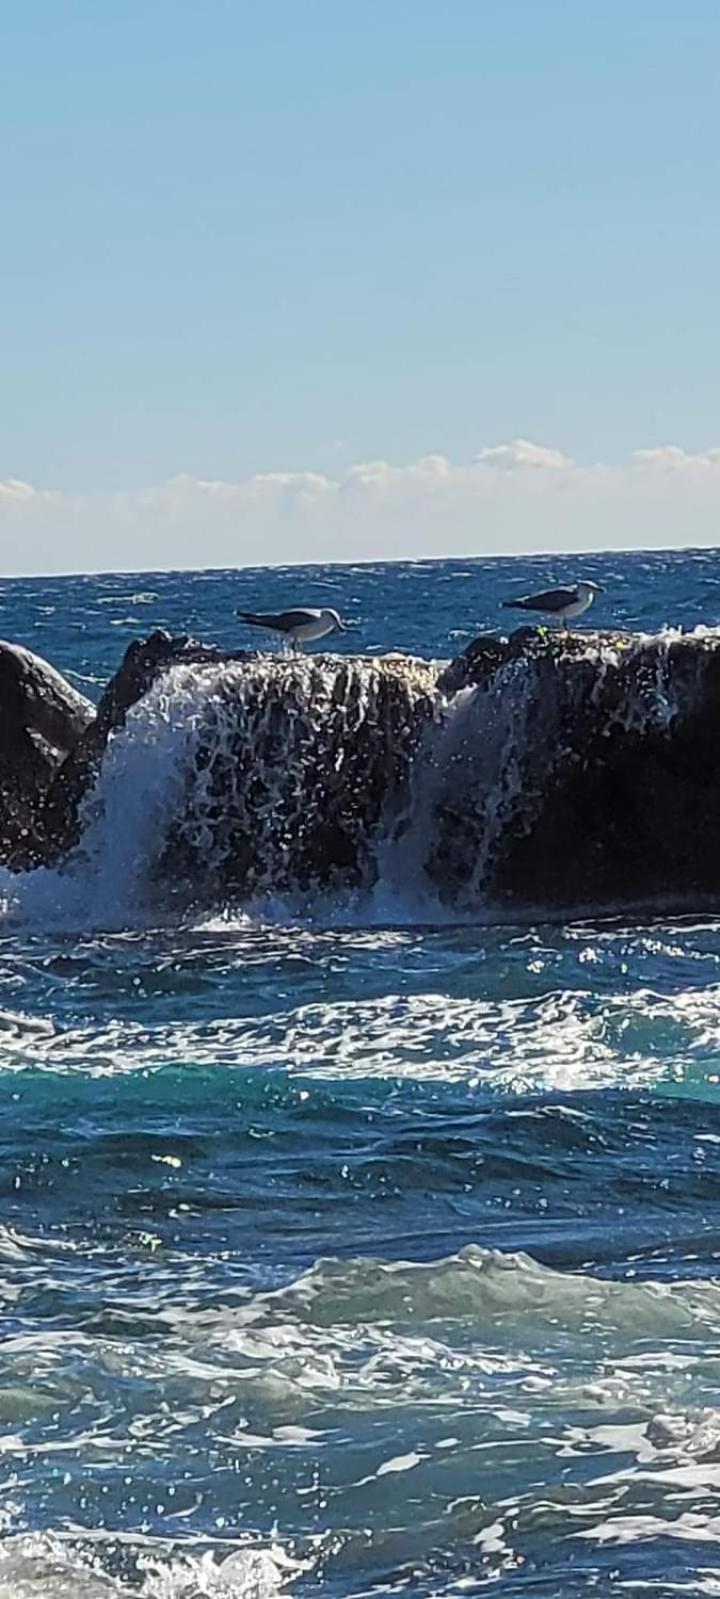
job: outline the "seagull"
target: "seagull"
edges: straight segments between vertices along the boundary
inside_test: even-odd
[[[290,640],[296,649],[305,643],[318,640],[336,631],[348,631],[335,609],[298,608],[275,614],[262,613],[238,612],[238,617],[249,625],[280,633]]]
[[[514,600],[502,601],[504,608],[513,608],[528,611],[539,611],[557,617],[561,625],[566,624],[572,619],[580,616],[592,605],[596,592],[602,592],[602,586],[592,581],[580,581],[574,587],[554,589],[527,596]]]

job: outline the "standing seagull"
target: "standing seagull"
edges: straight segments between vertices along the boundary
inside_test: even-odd
[[[596,592],[602,592],[602,586],[591,581],[581,581],[573,587],[554,589],[523,597],[516,600],[502,602],[505,608],[514,608],[532,612],[536,611],[546,613],[557,618],[562,626],[567,624],[570,620],[580,616],[590,607],[593,602]]]
[[[318,640],[336,631],[347,631],[346,626],[334,609],[299,608],[275,614],[240,612],[236,614],[249,625],[280,633],[290,640],[296,649],[305,643]]]

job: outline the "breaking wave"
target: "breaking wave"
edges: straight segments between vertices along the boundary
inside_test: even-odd
[[[148,1548],[129,1557],[121,1539],[104,1538],[69,1539],[60,1535],[31,1534],[11,1536],[0,1541],[0,1599],[84,1599],[278,1599],[294,1576],[304,1569],[302,1561],[295,1561],[278,1548],[245,1548],[218,1556],[213,1552],[166,1555],[161,1540],[147,1540]]]
[[[552,1539],[556,1583],[564,1560],[571,1570],[581,1547],[592,1543],[595,1569],[603,1551],[654,1540],[715,1546],[720,1540],[717,1379],[720,1291],[716,1283],[617,1282],[551,1270],[524,1256],[473,1247],[425,1264],[375,1259],[323,1259],[282,1287],[198,1305],[190,1261],[176,1260],[165,1293],[160,1263],[152,1287],[118,1283],[112,1314],[47,1345],[36,1379],[44,1423],[33,1427],[27,1351],[11,1339],[5,1356],[13,1375],[14,1427],[25,1434],[26,1470],[51,1475],[58,1457],[65,1497],[75,1494],[75,1524],[59,1535],[19,1533],[0,1542],[0,1595],[69,1599],[77,1593],[148,1599],[273,1599],[288,1586],[351,1581],[352,1591],[387,1591],[411,1579],[416,1590],[431,1593],[440,1573],[462,1585],[522,1576]],[[193,1484],[201,1467],[213,1505],[217,1537],[203,1548],[182,1546],[196,1506]],[[233,1531],[244,1508],[266,1523],[281,1501],[283,1525],[251,1540]],[[66,1408],[68,1428],[60,1458],[55,1454],[51,1413],[60,1403]],[[145,1517],[131,1541],[112,1528],[135,1505]],[[171,1453],[189,1464],[169,1482],[163,1468]],[[92,1470],[75,1477],[79,1445],[92,1456]],[[6,1514],[22,1522],[22,1486]],[[133,1423],[127,1416],[127,1390],[134,1398]]]

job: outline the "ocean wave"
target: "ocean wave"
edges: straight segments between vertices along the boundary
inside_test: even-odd
[[[27,1496],[36,1496],[68,1530],[64,1537],[21,1535],[0,1542],[0,1596],[93,1594],[270,1596],[304,1572],[358,1592],[412,1577],[424,1588],[440,1575],[483,1582],[566,1561],[581,1542],[601,1550],[623,1540],[720,1542],[719,1284],[612,1282],[549,1270],[527,1257],[472,1247],[424,1265],[365,1258],[325,1259],[278,1290],[239,1292],[217,1304],[168,1299],[154,1312],[151,1278],[142,1308],[135,1289],[135,1325],[108,1310],[82,1333],[47,1330],[6,1340],[0,1396],[0,1448],[13,1454],[15,1474],[10,1522],[23,1524]]]
[[[213,1552],[162,1555],[161,1549],[151,1552],[125,1541],[93,1541],[48,1534],[29,1534],[0,1539],[0,1599],[77,1599],[80,1593],[83,1599],[276,1599],[305,1565],[294,1560],[278,1547],[249,1547],[216,1556]],[[109,1555],[102,1546],[111,1542]],[[112,1567],[120,1567],[120,1574],[114,1574]]]
[[[574,1599],[598,1593],[720,1595],[720,1124],[720,946],[718,921],[628,913],[601,920],[481,899],[462,914],[415,871],[427,841],[421,796],[375,840],[378,878],[329,893],[285,870],[283,831],[271,833],[276,875],[238,894],[219,873],[218,894],[193,904],[154,891],[169,816],[205,824],[208,794],[193,738],[209,679],[192,679],[112,741],[72,870],[0,879],[0,1309],[4,1355],[0,1375],[0,1599],[275,1599],[281,1590],[346,1599],[459,1599],[492,1588],[511,1599]],[[371,619],[360,643],[444,653],[461,594],[466,622],[494,625],[509,581],[542,588],[563,575],[543,561],[434,567],[437,604],[427,610],[427,573],[385,568],[332,574],[337,603]],[[152,609],[128,577],[3,586],[12,629],[87,682],[106,681],[118,658],[118,617]],[[237,647],[237,607],[288,605],[293,585],[324,583],[321,572],[143,577],[157,594],[156,620]],[[630,624],[695,623],[708,596],[687,555],[591,562],[590,575],[613,580],[613,617]],[[478,743],[482,816],[502,831],[502,806],[523,791],[511,716],[501,716],[487,771],[480,744],[492,730],[465,701],[465,729]],[[633,708],[653,731],[673,718],[663,673],[652,675]],[[274,749],[262,743],[267,774],[301,825],[313,773],[298,798]],[[223,764],[233,726],[210,706],[208,753]],[[339,756],[348,700],[331,724]],[[441,723],[437,749],[448,756],[454,730]],[[444,791],[451,813],[458,794],[451,765]],[[323,749],[324,716],[305,728]],[[465,815],[479,816],[471,773]],[[514,700],[532,735],[532,704]]]
[[[655,1085],[714,1097],[720,1069],[720,989],[714,985],[670,997],[643,990],[633,994],[594,996],[590,991],[549,993],[537,998],[484,1001],[451,996],[445,991],[301,1005],[263,1015],[141,1022],[125,1014],[86,1023],[12,1010],[0,1011],[1,1071],[39,1069],[107,1073],[156,1070],[183,1061],[189,1066],[232,1065],[242,1068],[279,1069],[308,1076],[462,1082],[498,1094]],[[151,979],[143,977],[141,995]]]
[[[720,1283],[664,1283],[615,1281],[556,1272],[523,1255],[509,1255],[471,1245],[456,1255],[440,1261],[414,1263],[337,1259],[322,1260],[290,1286],[259,1296],[249,1311],[237,1313],[237,1321],[252,1323],[269,1309],[300,1325],[316,1328],[360,1327],[376,1322],[384,1327],[449,1323],[458,1332],[492,1328],[493,1338],[504,1336],[512,1345],[523,1344],[532,1326],[542,1327],[550,1342],[571,1332],[590,1338],[594,1330],[601,1339],[605,1329],[639,1338],[696,1339],[705,1344],[709,1330],[720,1333]]]

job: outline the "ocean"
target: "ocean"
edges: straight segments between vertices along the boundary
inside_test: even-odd
[[[91,883],[76,879],[70,896],[58,873],[0,885],[0,1066],[2,1363],[0,1369],[0,1599],[161,1599],[463,1595],[491,1587],[501,1597],[720,1595],[720,924],[710,917],[550,916],[451,915],[398,880],[344,900],[270,895],[193,914],[132,915],[128,867],[146,858],[144,776],[166,759],[172,725],[161,748],[134,748],[133,780],[105,833]],[[335,606],[354,624],[337,651],[452,657],[480,630],[503,624],[502,597],[584,575],[605,585],[587,622],[646,631],[720,625],[720,561],[712,551],[2,581],[0,633],[44,655],[94,699],[131,641],[160,626],[233,647],[253,641],[233,612],[303,603]]]

